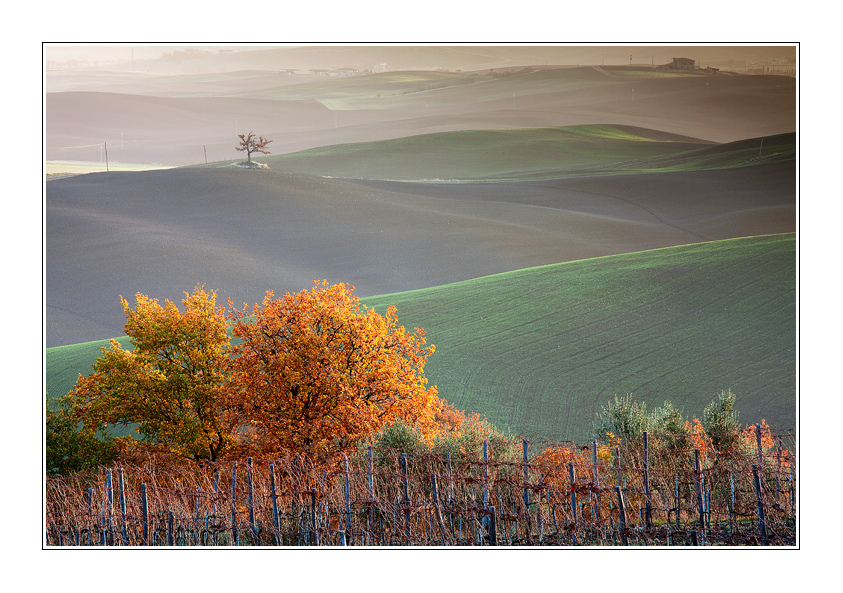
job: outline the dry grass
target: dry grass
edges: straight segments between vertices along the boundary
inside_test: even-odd
[[[528,447],[564,446],[575,461],[575,488],[571,487],[568,467],[537,466],[533,457],[524,470],[522,441],[511,441],[501,461],[484,464],[479,454],[473,461],[449,464],[439,456],[419,455],[408,458],[406,474],[399,451],[374,450],[371,474],[366,450],[344,461],[325,466],[297,458],[181,466],[157,464],[154,459],[129,467],[102,468],[96,475],[73,475],[46,482],[46,531],[49,545],[302,546],[362,545],[367,546],[467,546],[496,544],[503,546],[544,545],[622,545],[624,534],[631,545],[690,545],[695,538],[707,545],[759,545],[761,541],[752,473],[753,455],[732,459],[729,464],[705,464],[700,484],[705,513],[700,518],[692,451],[683,451],[668,464],[650,458],[650,470],[645,475],[641,449],[616,449],[611,465],[598,465],[598,483],[593,482],[590,453],[566,443],[530,443]],[[764,461],[764,503],[768,544],[785,546],[795,544],[793,496],[794,478],[787,465],[792,460],[767,452]],[[623,488],[624,516],[618,510],[617,484]],[[147,499],[146,528],[142,503],[143,484]],[[645,496],[644,475],[649,479],[650,497]],[[572,491],[576,498],[576,514],[572,514]],[[645,518],[649,501],[650,521]],[[731,483],[736,503],[732,506]]]

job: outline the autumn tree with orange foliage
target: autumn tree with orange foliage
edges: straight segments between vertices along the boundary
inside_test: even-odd
[[[326,457],[351,448],[361,439],[398,420],[410,423],[427,435],[432,435],[437,398],[435,387],[428,387],[423,372],[428,358],[434,351],[434,346],[425,347],[424,331],[417,328],[411,333],[398,324],[394,307],[389,307],[383,315],[362,305],[352,293],[354,286],[323,283],[311,289],[277,298],[269,291],[262,304],[232,312],[233,335],[241,341],[235,351],[235,379],[248,421],[247,435],[260,451],[293,450],[313,457]]]
[[[231,367],[226,319],[223,310],[215,306],[215,293],[209,294],[200,286],[191,294],[185,293],[183,313],[169,299],[163,305],[143,294],[137,294],[134,308],[121,296],[121,302],[126,315],[125,332],[131,339],[133,350],[125,350],[113,339],[110,348],[103,348],[91,375],[79,378],[71,394],[79,418],[90,431],[107,424],[137,424],[139,432],[146,441],[163,446],[176,456],[218,460],[233,442],[240,419],[237,402],[231,400],[229,386]]]

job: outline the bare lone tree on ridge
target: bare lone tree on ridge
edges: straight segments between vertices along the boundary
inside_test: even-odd
[[[238,134],[240,141],[240,145],[236,147],[236,150],[247,153],[247,162],[251,165],[251,154],[257,152],[269,155],[270,151],[266,149],[266,146],[273,141],[262,137],[256,137],[251,131],[247,134]]]

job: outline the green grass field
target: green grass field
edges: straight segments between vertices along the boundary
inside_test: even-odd
[[[485,414],[494,424],[538,438],[583,440],[587,439],[594,414],[615,395],[632,394],[652,408],[669,399],[689,416],[700,416],[705,405],[722,390],[733,389],[744,424],[765,419],[776,428],[794,428],[796,403],[795,235],[789,234],[690,245],[533,268],[440,287],[366,299],[366,303],[378,309],[396,303],[402,325],[423,327],[438,350],[431,358],[426,373],[444,398],[469,411]]]
[[[518,180],[562,177],[571,175],[693,170],[749,165],[774,158],[795,158],[795,133],[767,138],[762,149],[760,139],[724,144],[715,144],[628,126],[589,125],[585,126],[443,132],[382,141],[329,146],[285,155],[272,155],[260,158],[272,168],[325,176],[364,179],[425,180]]]
[[[707,403],[723,389],[734,391],[744,424],[766,419],[776,429],[796,427],[796,243],[794,233],[696,244],[536,267],[433,288],[361,299],[379,311],[395,303],[400,323],[408,327],[423,327],[437,351],[429,361],[426,374],[444,398],[469,411],[483,414],[498,426],[533,438],[587,440],[595,412],[615,395],[632,394],[652,408],[669,399],[689,416],[699,416]],[[79,373],[88,374],[105,341],[51,348],[46,350],[46,386],[50,398],[70,391]]]

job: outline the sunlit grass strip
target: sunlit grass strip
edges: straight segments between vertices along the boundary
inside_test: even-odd
[[[110,162],[106,165],[104,162],[82,161],[46,161],[45,166],[46,175],[75,174],[82,174],[98,172],[135,171],[166,169],[173,168],[166,166],[138,163],[130,163]]]

